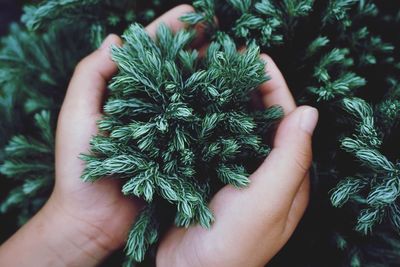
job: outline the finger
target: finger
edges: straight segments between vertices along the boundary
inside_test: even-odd
[[[260,57],[262,60],[266,62],[266,73],[271,79],[261,85],[259,89],[261,94],[263,103],[264,103],[265,107],[270,107],[276,105],[281,106],[283,109],[285,114],[288,114],[294,110],[296,106],[294,99],[290,91],[282,74],[272,58],[265,54],[261,54]]]
[[[197,49],[199,52],[200,57],[204,57],[207,53],[207,51],[210,45],[210,39],[206,32],[207,30],[207,25],[204,23],[200,23],[195,26],[195,28],[198,36],[194,42],[192,43],[192,47]],[[214,22],[217,27],[219,24],[217,17],[214,17]]]
[[[194,48],[198,48],[197,49],[199,53],[200,58],[202,58],[206,56],[210,45],[212,43],[208,42],[205,42],[205,38],[201,38],[201,41],[196,41],[196,45],[193,45]]]
[[[176,7],[168,11],[155,20],[146,27],[146,30],[150,36],[154,38],[156,36],[157,30],[160,24],[164,24],[168,27],[175,33],[184,28],[188,25],[180,20],[179,18],[188,13],[194,12],[194,8],[192,6],[185,4]],[[193,47],[201,47],[205,40],[205,29],[202,24],[198,24],[195,28],[196,32],[196,37],[192,44]]]
[[[311,163],[311,136],[316,124],[318,114],[315,109],[308,107],[300,107],[286,117],[278,128],[277,137],[276,141],[278,144],[259,168],[250,176],[251,182],[248,188],[237,190],[229,186],[225,186],[216,196],[217,201],[225,208],[215,210],[216,218],[220,212],[233,218],[240,213],[246,219],[245,213],[249,213],[249,218],[253,216],[260,218],[263,221],[268,220],[271,214],[287,215],[293,203],[295,197],[308,172],[308,169]],[[233,201],[238,203],[234,205],[235,209],[235,214],[227,214],[226,207],[223,203],[230,203],[231,206]]]
[[[176,7],[168,11],[155,20],[146,27],[146,29],[149,35],[153,37],[156,35],[157,30],[160,25],[160,24],[164,24],[174,32],[176,32],[184,28],[186,24],[178,19],[185,14],[190,12],[194,12],[194,8],[192,6],[185,4]]]
[[[286,117],[279,126],[275,137],[274,146],[270,154],[264,162],[251,177],[252,186],[261,190],[267,190],[271,196],[280,200],[281,207],[285,207],[289,210],[294,198],[305,178],[311,164],[312,158],[312,134],[315,128],[318,118],[318,111],[313,108],[304,106],[298,108]]]
[[[66,94],[62,109],[62,113],[76,113],[83,117],[86,116],[96,116],[100,114],[107,83],[110,80],[117,70],[117,66],[111,59],[110,50],[110,46],[114,45],[118,46],[122,44],[122,40],[116,35],[112,34],[105,39],[99,49],[98,49],[84,59],[77,65]]]
[[[310,180],[309,173],[307,173],[300,187],[293,200],[292,205],[288,214],[287,219],[285,233],[288,237],[290,237],[302,218],[307,207],[309,201],[310,193]]]

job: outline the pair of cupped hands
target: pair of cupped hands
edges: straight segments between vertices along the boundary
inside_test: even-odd
[[[143,205],[140,200],[123,196],[121,192],[121,185],[117,180],[105,179],[95,183],[84,183],[80,178],[85,164],[77,157],[82,153],[88,153],[90,138],[97,133],[96,122],[101,116],[108,81],[117,72],[117,67],[110,57],[110,46],[123,44],[117,35],[110,35],[104,41],[100,48],[82,60],[77,66],[69,86],[59,117],[56,139],[56,179],[54,191],[47,203],[35,216],[0,248],[0,266],[96,266],[115,250],[123,246],[131,227]],[[313,108],[305,106],[297,107],[284,79],[278,68],[269,56],[262,53],[261,57],[266,63],[266,71],[271,79],[260,86],[260,100],[266,108],[277,104],[283,108],[285,116],[278,128],[274,138],[272,151],[262,164],[250,177],[251,182],[248,187],[239,190],[227,185],[216,194],[209,205],[215,216],[215,221],[209,230],[195,224],[187,229],[173,227],[160,242],[156,260],[159,267],[201,266],[214,267],[220,266],[241,267],[264,266],[287,242],[302,217],[309,199],[309,169],[312,157],[311,138],[318,119],[318,112]],[[164,23],[175,32],[186,26],[179,19],[183,14],[194,11],[191,6],[181,5],[169,11],[146,27],[148,34],[154,37],[159,23]],[[206,46],[199,28],[194,45],[201,50]]]

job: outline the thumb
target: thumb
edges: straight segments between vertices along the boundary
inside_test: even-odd
[[[262,180],[269,185],[272,190],[280,199],[285,198],[288,202],[285,203],[291,204],[310,167],[312,159],[312,135],[316,126],[318,118],[318,111],[314,108],[306,106],[302,106],[297,108],[284,119],[279,126],[275,137],[273,149],[265,161],[253,175],[255,180]]]
[[[240,213],[240,217],[245,221],[246,229],[251,228],[258,229],[256,225],[249,226],[248,218],[258,218],[257,222],[261,222],[268,221],[271,214],[271,207],[280,214],[284,213],[287,214],[290,210],[294,199],[302,183],[306,177],[312,159],[311,138],[318,119],[318,113],[316,109],[304,106],[296,109],[288,115],[281,123],[277,131],[274,147],[269,155],[261,165],[250,177],[251,182],[249,186],[239,191],[234,189],[230,186],[225,186],[214,198],[211,203],[211,207],[216,217],[216,224],[222,217],[231,222],[237,227],[238,223],[237,214]],[[227,229],[228,225],[224,222]]]
[[[300,106],[284,119],[278,128],[273,145],[273,152],[281,151],[287,155],[286,159],[292,163],[290,165],[295,173],[302,172],[303,177],[308,170],[310,166],[312,158],[312,136],[318,120],[318,112],[315,108],[307,106]]]

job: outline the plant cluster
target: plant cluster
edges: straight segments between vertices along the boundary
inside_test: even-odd
[[[271,108],[264,111],[255,110],[252,106],[251,95],[267,79],[264,64],[259,57],[259,49],[256,45],[249,46],[245,52],[239,53],[231,39],[226,35],[218,41],[211,43],[204,58],[200,58],[196,50],[186,50],[194,35],[194,31],[180,31],[175,35],[165,26],[160,26],[154,42],[140,25],[132,24],[123,36],[125,43],[123,47],[113,49],[112,56],[119,68],[119,72],[110,82],[110,95],[104,106],[104,117],[97,123],[101,132],[91,140],[91,154],[81,156],[88,163],[82,177],[86,181],[94,181],[108,176],[125,181],[121,192],[147,200],[149,204],[135,224],[128,239],[127,254],[138,261],[143,260],[146,248],[157,240],[158,225],[165,223],[165,217],[157,216],[166,205],[160,202],[173,203],[176,226],[188,227],[196,222],[209,229],[214,217],[207,206],[208,199],[226,183],[239,188],[249,184],[248,177],[268,154],[269,148],[263,139],[281,114],[280,108]]]

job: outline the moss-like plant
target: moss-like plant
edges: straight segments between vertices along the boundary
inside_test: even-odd
[[[267,80],[264,63],[259,57],[259,48],[253,44],[242,53],[238,52],[234,43],[228,36],[222,36],[218,41],[211,43],[205,58],[199,57],[197,50],[187,49],[194,34],[190,31],[180,31],[175,35],[165,26],[159,27],[155,42],[150,38],[141,26],[134,24],[124,34],[125,43],[123,47],[113,49],[112,56],[119,68],[119,72],[110,82],[110,95],[104,106],[104,116],[98,123],[100,133],[91,140],[91,154],[82,157],[88,163],[82,177],[85,181],[94,181],[109,176],[123,181],[122,193],[138,197],[148,201],[147,207],[134,226],[128,241],[128,254],[138,260],[142,260],[147,246],[156,241],[157,225],[164,222],[156,217],[158,207],[163,206],[162,202],[171,203],[176,225],[187,227],[194,223],[199,223],[204,227],[210,227],[214,217],[207,206],[207,200],[226,183],[239,188],[249,184],[248,176],[267,155],[270,150],[264,139],[270,127],[281,115],[281,108],[275,107],[260,111],[253,108],[251,101],[251,94],[261,84]]]

